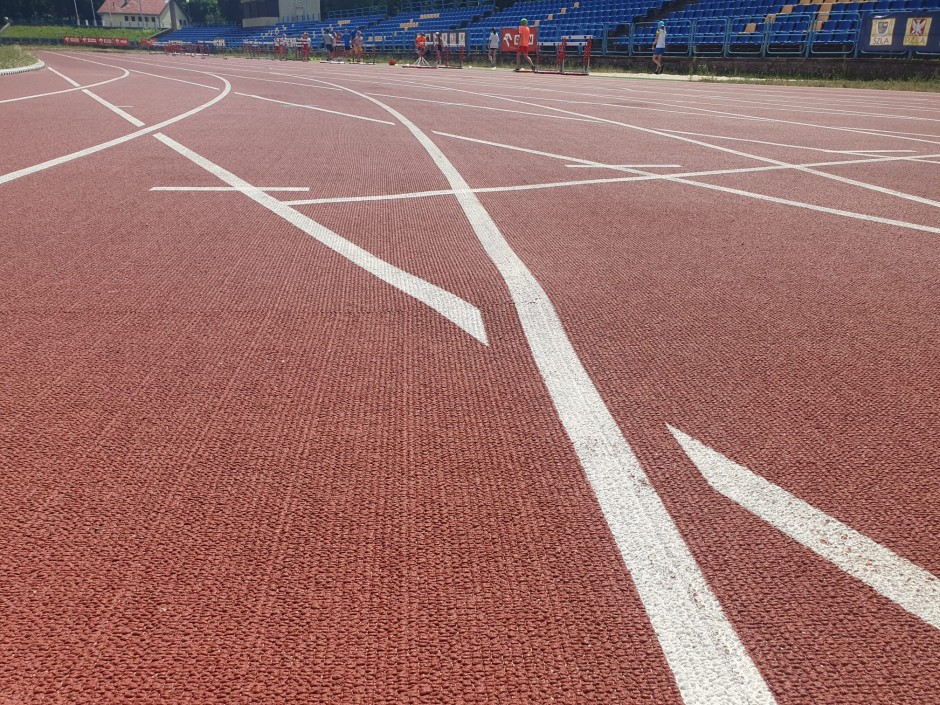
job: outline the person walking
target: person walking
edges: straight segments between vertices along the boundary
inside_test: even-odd
[[[665,53],[667,32],[665,22],[659,21],[652,48],[653,52],[653,56],[652,60],[656,67],[654,74],[661,74],[663,70],[663,57]]]
[[[356,61],[361,63],[363,61],[364,49],[364,38],[360,29],[357,29],[352,41],[354,57]]]
[[[434,42],[436,58],[436,62],[438,66],[445,65],[447,63],[446,59],[447,57],[444,38],[443,34],[439,32],[434,32]]]
[[[499,35],[496,28],[491,28],[491,30],[488,41],[488,56],[491,64],[491,68],[496,69],[496,56],[499,45]]]
[[[534,71],[535,67],[533,62],[529,55],[531,44],[531,29],[529,28],[527,19],[522,18],[518,29],[519,41],[519,45],[517,51],[517,65],[515,72],[521,72],[521,60],[524,55],[531,70]]]

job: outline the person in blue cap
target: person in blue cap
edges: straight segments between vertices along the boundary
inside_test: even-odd
[[[652,60],[656,67],[654,74],[661,74],[663,69],[662,64],[666,46],[666,37],[667,35],[665,21],[659,21],[652,48],[653,52],[653,56]]]

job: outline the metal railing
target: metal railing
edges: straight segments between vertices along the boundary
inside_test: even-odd
[[[786,14],[726,17],[676,18],[665,20],[667,34],[666,57],[795,57],[830,56],[853,57],[865,53],[859,49],[866,39],[862,34],[868,19],[860,12],[819,13],[811,12],[794,12]],[[593,35],[595,54],[645,57],[652,55],[657,22],[635,22],[599,26],[587,23],[566,31],[565,35]],[[396,32],[390,36],[372,41],[381,52],[408,53],[413,50],[413,35],[407,32]],[[936,57],[938,52],[912,48],[900,54],[909,57]],[[15,39],[4,37],[6,43],[60,43],[61,40]],[[475,38],[468,45],[469,51],[486,51]],[[232,45],[239,45],[243,39],[253,41],[258,37],[230,37]],[[470,35],[473,30],[469,27],[460,29]],[[914,16],[914,12],[890,14]],[[881,56],[899,56],[898,52]],[[555,36],[546,31],[546,38]]]

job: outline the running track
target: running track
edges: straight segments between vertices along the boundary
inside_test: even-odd
[[[0,704],[37,703],[911,703],[940,703],[940,95],[551,76],[44,51],[45,70],[0,78],[0,381]]]

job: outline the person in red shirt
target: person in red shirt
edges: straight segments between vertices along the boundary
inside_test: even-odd
[[[424,57],[426,45],[426,40],[425,36],[420,32],[416,37],[416,47],[419,58],[420,59]]]
[[[518,30],[519,36],[519,45],[517,51],[517,66],[515,70],[517,72],[521,71],[521,60],[524,55],[530,67],[534,72],[534,64],[529,55],[531,44],[531,31],[528,25],[527,19],[523,18],[520,22],[520,26]]]

